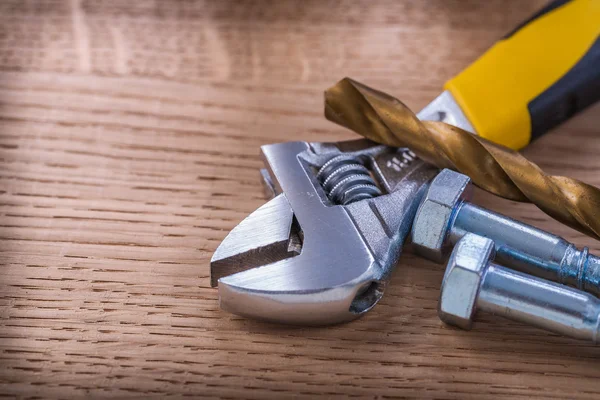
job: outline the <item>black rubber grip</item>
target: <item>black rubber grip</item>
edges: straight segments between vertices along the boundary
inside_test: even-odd
[[[600,100],[600,37],[595,40],[590,48],[574,67],[570,69],[567,73],[537,97],[528,103],[528,109],[532,120],[531,140],[536,139],[582,110]]]

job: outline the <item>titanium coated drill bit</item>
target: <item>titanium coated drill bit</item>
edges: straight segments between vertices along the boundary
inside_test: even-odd
[[[454,126],[441,122],[419,120],[413,112],[398,99],[348,78],[344,78],[325,92],[325,117],[331,121],[348,128],[373,141],[395,147],[408,147],[424,160],[441,168],[449,168],[470,176],[474,183],[481,188],[499,196],[516,201],[530,202],[558,221],[596,239],[600,239],[600,189],[569,177],[547,175],[536,165],[515,151],[491,142]]]

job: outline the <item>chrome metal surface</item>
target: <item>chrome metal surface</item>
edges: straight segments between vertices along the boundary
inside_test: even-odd
[[[270,176],[266,168],[262,168],[261,170],[260,168],[260,173],[261,181],[263,185],[264,193],[266,198],[270,199],[274,197],[278,194]]]
[[[442,286],[439,307],[440,318],[446,322],[468,330],[471,326],[471,320],[477,310],[486,311],[510,319],[526,323],[564,335],[580,339],[590,340],[596,343],[600,337],[600,300],[592,295],[576,289],[518,272],[490,262],[494,252],[489,250],[494,247],[492,240],[468,232],[456,245],[449,261],[447,270]],[[475,278],[469,282],[469,287],[465,288],[456,271],[462,269],[473,271]],[[477,281],[477,288],[472,284]]]
[[[272,192],[280,194],[241,223],[220,245],[211,262],[211,274],[218,283],[221,308],[240,315],[279,322],[299,324],[330,324],[354,319],[374,306],[381,297],[390,274],[401,252],[403,242],[408,233],[421,198],[426,190],[427,182],[437,173],[436,169],[418,160],[408,163],[401,168],[390,168],[380,162],[392,159],[397,150],[363,141],[354,141],[335,144],[293,142],[263,146],[262,151],[269,171],[263,174],[263,181],[271,184]],[[384,189],[393,185],[394,190],[377,197],[365,199],[343,206],[331,202],[317,177],[317,171],[329,160],[342,154],[367,160],[373,167],[373,175]],[[268,228],[268,224],[279,225],[275,228]]]
[[[438,173],[438,169],[430,165],[427,165],[416,157],[413,152],[408,149],[398,149],[397,151],[385,152],[380,152],[372,156],[373,161],[370,166],[372,171],[381,187],[384,192],[390,193],[396,190],[400,184],[403,184],[410,180],[421,181],[421,177],[424,173],[431,177]]]
[[[476,132],[469,120],[450,92],[446,90],[439,95],[416,115],[421,120],[438,121],[447,123],[456,126],[472,133],[476,133]]]
[[[288,244],[290,240],[290,232],[292,227],[293,215],[292,209],[285,196],[280,194],[252,213],[232,230],[213,254],[211,261],[211,286],[216,286],[219,278],[282,259],[292,256],[288,251]]]
[[[466,233],[474,233],[494,240],[498,262],[511,268],[533,275],[579,288],[585,291],[600,295],[600,258],[589,254],[587,247],[580,251],[572,244],[558,236],[467,202],[470,196],[469,178],[462,174],[449,170],[443,170],[432,182],[415,218],[412,231],[415,252],[433,261],[440,262],[445,258],[447,250],[461,239]],[[430,199],[443,199],[435,201]]]
[[[440,172],[433,180],[420,206],[413,225],[412,237],[414,250],[419,254],[427,258],[440,263],[444,260],[447,247],[447,227],[450,226],[457,206],[471,195],[470,179],[464,175],[445,169]]]
[[[460,205],[450,230],[449,241],[455,243],[468,232],[474,233],[494,240],[497,252],[496,259],[502,264],[523,272],[561,283],[576,287],[585,291],[600,295],[600,258],[590,254],[587,247],[579,251],[573,244],[558,236],[491,211],[469,203]]]
[[[471,234],[458,244],[448,262],[443,281],[438,310],[439,317],[445,322],[466,329],[470,329],[485,268],[489,261],[494,255],[494,242],[485,238]]]

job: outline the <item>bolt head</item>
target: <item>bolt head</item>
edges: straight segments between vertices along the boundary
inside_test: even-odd
[[[495,246],[493,240],[473,234],[468,233],[457,243],[450,257],[443,280],[438,308],[438,314],[441,320],[449,324],[457,326],[463,329],[470,329],[472,325],[472,319],[475,313],[477,298],[481,284],[482,278],[488,265],[495,255]]]
[[[441,263],[447,255],[448,247],[445,242],[450,228],[451,219],[455,208],[461,202],[470,198],[472,190],[469,177],[451,170],[443,169],[434,179],[431,183],[427,193],[422,201],[414,221],[412,231],[412,239],[415,252],[435,262]]]

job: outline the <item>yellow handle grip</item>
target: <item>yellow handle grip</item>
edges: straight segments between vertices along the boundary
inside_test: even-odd
[[[450,91],[480,136],[514,149],[520,149],[536,138],[600,98],[600,0],[558,0],[550,4],[492,47],[471,65],[446,83],[445,88]]]

